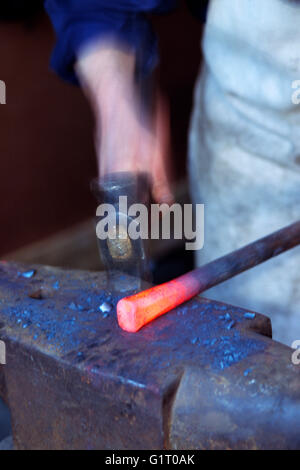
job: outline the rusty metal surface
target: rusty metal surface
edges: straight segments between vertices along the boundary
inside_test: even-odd
[[[300,367],[292,365],[290,349],[271,340],[271,322],[264,316],[204,299],[198,298],[160,318],[136,334],[125,333],[117,325],[115,307],[118,298],[106,291],[106,279],[105,274],[62,270],[44,267],[27,267],[15,264],[0,263],[0,337],[7,343],[7,364],[1,370],[5,377],[6,396],[11,412],[15,447],[19,449],[146,449],[277,448],[300,449]],[[105,301],[114,308],[103,313],[99,308]],[[124,278],[120,280],[125,288],[131,279]]]

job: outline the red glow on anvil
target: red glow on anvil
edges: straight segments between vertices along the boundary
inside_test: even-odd
[[[117,305],[117,314],[119,326],[124,330],[128,332],[137,332],[144,326],[158,317],[186,301],[190,299],[199,292],[200,284],[193,276],[185,275],[176,279],[158,286],[156,286],[129,297],[120,300]]]

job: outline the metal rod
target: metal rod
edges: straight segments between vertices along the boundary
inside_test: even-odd
[[[196,295],[237,275],[260,264],[265,261],[293,248],[300,244],[300,221],[295,223],[261,239],[192,271],[164,284],[156,286],[132,296],[120,300],[117,306],[118,321],[121,328],[127,331],[136,332],[146,324]]]

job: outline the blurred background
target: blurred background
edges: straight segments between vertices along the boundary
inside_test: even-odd
[[[89,189],[91,179],[96,176],[96,162],[93,144],[93,121],[90,109],[80,89],[63,82],[49,68],[49,60],[55,39],[51,24],[43,9],[43,0],[21,1],[1,1],[0,12],[0,79],[6,83],[6,105],[0,106],[0,228],[0,259],[40,263],[72,268],[91,269],[101,269],[97,248],[93,218],[97,205]],[[191,16],[184,2],[179,2],[179,8],[171,14],[153,17],[153,24],[159,38],[161,62],[158,75],[161,87],[169,99],[171,111],[172,153],[174,163],[177,200],[185,203],[188,198],[185,167],[187,150],[187,133],[193,97],[193,89],[200,62],[201,23]],[[155,264],[154,281],[159,282],[165,280],[191,268],[193,261],[180,242],[156,244],[152,253]],[[8,412],[2,403],[0,414],[0,441],[10,433]]]

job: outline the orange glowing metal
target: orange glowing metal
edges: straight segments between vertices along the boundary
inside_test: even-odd
[[[214,261],[202,267],[183,275],[171,281],[139,293],[133,296],[125,298],[119,301],[117,307],[117,313],[119,326],[126,331],[131,332],[136,332],[148,323],[196,295],[203,291],[255,266],[292,248],[300,244],[300,221],[236,251]]]
[[[117,313],[119,326],[124,330],[130,332],[136,332],[145,325],[161,315],[196,295],[199,291],[200,286],[198,281],[190,277],[186,278],[182,275],[181,277],[161,285],[156,286],[132,296],[119,300],[117,307]]]

